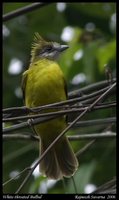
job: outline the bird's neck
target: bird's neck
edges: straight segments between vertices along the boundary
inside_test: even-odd
[[[38,64],[45,65],[43,66],[49,65],[55,62],[56,61],[45,58],[41,58],[36,60],[35,61],[30,63],[30,67],[31,67]]]

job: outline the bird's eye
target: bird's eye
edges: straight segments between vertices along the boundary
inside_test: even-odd
[[[46,49],[46,51],[51,51],[52,50],[52,46],[47,46]]]

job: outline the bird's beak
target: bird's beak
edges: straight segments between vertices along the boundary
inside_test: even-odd
[[[67,45],[61,45],[59,51],[61,52],[67,49],[68,48],[70,47]]]

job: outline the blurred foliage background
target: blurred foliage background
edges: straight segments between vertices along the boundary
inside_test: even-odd
[[[70,48],[60,57],[59,62],[67,81],[68,91],[72,91],[78,88],[106,79],[105,74],[105,69],[104,65],[107,63],[111,70],[114,78],[116,74],[116,3],[51,3],[33,11],[7,21],[3,23],[3,107],[6,108],[8,107],[23,106],[23,102],[21,88],[21,79],[23,71],[26,70],[29,65],[31,44],[34,36],[34,32],[38,32],[46,39],[62,43],[63,44],[68,44]],[[83,155],[79,159],[80,166],[74,177],[78,193],[88,193],[90,188],[94,188],[99,186],[112,178],[116,174],[115,143],[115,139],[102,139],[104,140],[99,140]],[[38,145],[36,141],[11,140],[3,142],[3,182],[13,177],[26,167],[31,166],[38,157]],[[23,188],[22,193],[76,193],[72,184],[72,179],[65,179],[66,185],[64,188],[62,181],[50,181],[40,175],[37,169],[35,171],[27,184]],[[3,190],[4,193],[14,193],[22,182],[26,174],[23,175],[6,185]],[[5,14],[30,4],[28,3],[3,3],[3,13]],[[92,113],[88,116],[88,119],[102,118],[115,115],[115,109],[110,110],[104,110]],[[88,133],[93,133],[95,130],[101,132],[107,126],[95,127],[91,127],[71,130],[69,134]],[[87,141],[80,141],[72,143],[74,150],[77,151],[85,145]],[[111,129],[115,132],[115,126]],[[87,118],[84,116],[83,120]]]

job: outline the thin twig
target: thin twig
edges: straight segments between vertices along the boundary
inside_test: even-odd
[[[27,127],[29,127],[29,122],[27,121],[28,122],[23,122],[19,124],[13,125],[11,127],[3,128],[3,133],[7,133],[17,130]],[[52,119],[56,118],[56,116],[48,116],[50,117],[46,117],[39,119],[37,119],[33,120],[32,125],[36,125],[36,124],[48,121]]]
[[[21,174],[27,171],[30,171],[31,169],[31,167],[26,167],[25,169],[20,172],[18,173],[20,174],[18,174],[14,177],[10,179],[4,183],[3,182],[3,186],[4,186],[10,182],[14,180],[21,175],[23,175]],[[77,155],[76,153],[77,157],[83,153],[90,148],[90,146],[95,142],[92,142],[96,140],[94,140],[92,141],[87,144],[78,152],[77,151]],[[65,189],[65,181],[63,177],[62,181],[63,179],[63,185]]]
[[[99,139],[110,138],[114,138],[116,137],[116,133],[110,131],[106,131],[108,132],[100,133],[86,134],[82,134],[70,136],[67,136],[70,141],[82,140],[89,139],[87,140],[92,139]],[[39,137],[34,135],[24,134],[3,134],[3,141],[10,140],[14,141],[12,140],[16,139],[15,140],[17,139],[18,141],[19,139],[30,141],[28,140],[35,141],[39,141]]]
[[[80,121],[75,124],[76,125],[72,127],[75,128],[79,127],[77,128],[81,127],[94,126],[100,125],[104,125],[112,123],[115,123],[116,121],[116,117],[109,117],[111,118],[98,119],[92,120]]]
[[[29,143],[31,144],[28,143],[28,144],[20,148],[15,151],[11,151],[13,152],[7,154],[3,159],[3,164],[5,164],[5,163],[10,161],[16,158],[18,158],[18,156],[20,156],[24,154],[25,152],[29,152],[32,148],[33,150],[33,144]]]
[[[108,131],[107,132],[101,133],[88,134],[76,135],[72,136],[68,136],[69,140],[74,141],[78,140],[93,139],[98,139],[111,138],[115,138],[116,137],[116,133],[115,133]]]
[[[96,140],[95,139],[93,140],[88,143],[81,149],[76,153],[77,158],[78,157],[84,153],[86,150],[87,152],[87,148],[88,150]]]
[[[66,190],[67,187],[65,181],[64,177],[63,176],[62,180],[64,191],[65,195],[67,193]]]
[[[10,179],[3,183],[3,186],[7,185],[9,183],[14,180],[20,176],[22,175],[20,174],[24,174],[23,173],[30,170],[31,168],[28,167],[26,168],[19,173],[14,177]]]
[[[113,179],[107,182],[99,187],[94,191],[90,194],[110,194],[114,193],[112,194],[116,193],[116,177],[113,178]]]
[[[102,81],[98,82],[97,82],[86,86],[82,88],[75,90],[72,91],[68,93],[69,98],[73,98],[79,96],[80,96],[81,93],[87,93],[88,91],[88,93],[93,91],[94,90],[100,90],[102,88],[109,86],[109,84],[107,80]],[[116,82],[116,78],[113,78],[112,83]]]
[[[21,110],[22,112],[22,108],[25,112],[26,110],[27,114],[32,112],[39,112],[46,109],[56,106],[69,105],[67,104],[71,105],[69,104],[80,102],[80,105],[83,104],[83,101],[88,99],[88,100],[93,97],[94,97],[98,98],[96,97],[102,94],[102,93],[106,91],[109,87],[107,87],[100,90],[95,92],[88,95],[85,95],[82,97],[75,98],[63,101],[50,104],[41,106],[40,107],[30,108],[23,107],[23,108],[20,107],[20,108],[19,112]],[[9,107],[8,109],[7,107],[7,109],[3,109],[3,117],[5,113],[6,114],[11,114],[7,112],[9,112],[9,110],[10,112],[13,111],[15,112],[15,108],[11,108],[11,111]],[[16,108],[17,110],[18,113],[18,108]],[[58,109],[60,109],[59,106]],[[67,106],[66,108],[68,108]],[[20,116],[20,113],[19,114]]]
[[[75,181],[73,175],[71,178],[72,180],[75,192],[76,195],[78,193]]]
[[[80,112],[78,111],[75,109],[76,110],[72,110],[74,111],[72,112],[67,111],[57,112],[57,116],[55,111],[55,115],[54,116],[54,112],[50,113],[46,113],[41,115],[42,114],[36,115],[38,114],[34,115],[34,118],[37,118],[38,115],[40,117],[45,116],[42,118],[35,119],[32,121],[32,125],[34,125],[42,123],[53,119],[57,117],[57,118],[61,115],[65,114],[69,112],[70,115],[70,113],[73,114],[71,113],[75,112],[73,113]],[[16,124],[6,128],[3,128],[3,133],[8,133],[14,131],[15,131],[22,128],[29,127],[29,125],[28,121],[26,122],[21,122],[20,124]],[[92,125],[92,124],[94,125],[102,123],[104,124],[104,123],[114,122],[116,121],[116,117],[115,119],[113,118],[112,120],[111,118],[109,122],[108,121],[108,119],[103,119],[103,121],[101,122],[99,122],[95,120],[91,122],[91,121],[83,122],[79,122],[74,126],[77,127],[81,127],[85,125],[88,126],[89,124]],[[101,107],[99,106],[95,106],[93,109],[93,110],[98,109]],[[28,116],[28,119],[32,117],[30,116]],[[81,109],[84,110],[85,110],[85,108]],[[104,107],[107,108],[107,107],[108,106]],[[46,115],[48,114],[49,116]]]
[[[42,2],[38,3],[33,3],[29,5],[18,9],[9,13],[3,15],[3,22],[5,22],[9,20],[19,16],[27,13],[39,8],[44,6],[50,3],[46,2],[48,3],[42,3],[44,2],[40,3]]]
[[[31,119],[36,118],[43,117],[52,116],[53,114],[53,116],[57,115],[55,116],[60,115],[58,116],[65,114],[70,114],[80,112],[86,109],[84,108],[90,106],[88,105],[89,106],[84,106],[81,108],[82,107],[78,105],[76,106],[75,104],[74,108],[70,109],[67,108],[67,110],[63,110],[51,112],[43,113],[39,114],[37,113],[33,115],[22,116],[16,117],[12,117],[6,118],[4,119],[3,117],[3,122],[15,121],[27,119],[33,118]],[[116,103],[110,103],[112,104],[108,103],[110,104],[104,105],[100,106],[102,105],[95,106],[93,110],[95,110],[107,108],[111,108],[116,106]],[[57,108],[52,108],[55,109]],[[59,109],[58,107],[57,109]]]
[[[19,140],[23,140],[30,141],[28,140],[35,141],[39,141],[39,137],[34,135],[22,133],[23,134],[3,134],[3,141],[10,140],[12,141],[17,139]]]

